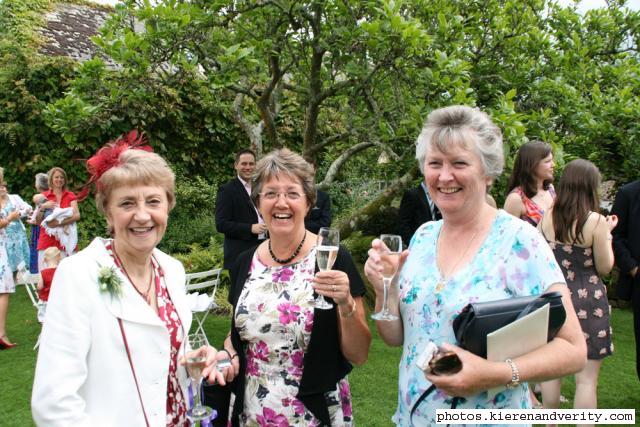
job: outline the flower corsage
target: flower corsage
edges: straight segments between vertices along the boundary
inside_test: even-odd
[[[112,297],[114,296],[118,297],[122,295],[122,280],[117,274],[116,269],[112,266],[100,266],[98,277],[99,288],[101,292],[108,292]]]

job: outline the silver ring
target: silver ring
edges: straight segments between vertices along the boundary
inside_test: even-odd
[[[335,294],[336,290],[336,285],[332,285],[332,290]]]

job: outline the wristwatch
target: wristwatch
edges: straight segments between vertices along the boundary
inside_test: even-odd
[[[509,389],[513,389],[519,386],[520,384],[520,374],[518,369],[515,363],[512,359],[508,358],[504,361],[510,366],[512,375],[511,377],[511,381],[510,382],[506,384],[506,388]]]

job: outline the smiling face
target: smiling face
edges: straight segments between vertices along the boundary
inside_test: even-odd
[[[426,184],[430,195],[444,216],[451,214],[474,212],[478,212],[485,202],[486,187],[491,183],[491,179],[486,176],[479,155],[474,151],[457,144],[452,144],[446,154],[433,147],[426,153],[424,168]]]
[[[552,152],[550,153],[537,164],[534,172],[536,177],[541,180],[545,181],[549,181],[553,180],[554,165]]]
[[[254,156],[248,153],[240,155],[237,161],[234,165],[238,175],[243,180],[249,182],[255,169],[256,164]]]
[[[303,187],[299,179],[285,174],[281,174],[272,177],[262,185],[261,194],[258,199],[258,207],[261,215],[268,227],[271,236],[288,235],[292,236],[304,229],[304,219],[309,209],[309,204],[304,192]],[[275,198],[271,200],[264,196],[269,193],[297,193],[298,198],[288,197],[284,194],[278,194]]]
[[[66,183],[66,180],[64,175],[61,171],[57,170],[55,170],[52,175],[51,180],[52,185],[53,189],[57,189],[59,190],[64,188]]]
[[[113,230],[115,246],[120,256],[131,255],[137,257],[150,254],[162,238],[166,229],[168,218],[169,206],[165,190],[159,186],[151,186],[140,185],[136,186],[124,186],[113,190],[110,195],[106,207],[106,214],[109,227]]]

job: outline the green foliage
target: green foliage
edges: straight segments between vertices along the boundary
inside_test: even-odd
[[[209,244],[212,237],[216,234],[215,221],[215,200],[218,187],[210,184],[201,177],[191,179],[186,176],[178,174],[176,186],[176,206],[171,213],[167,230],[160,246],[165,251],[171,253],[186,252],[195,244],[205,247]]]

